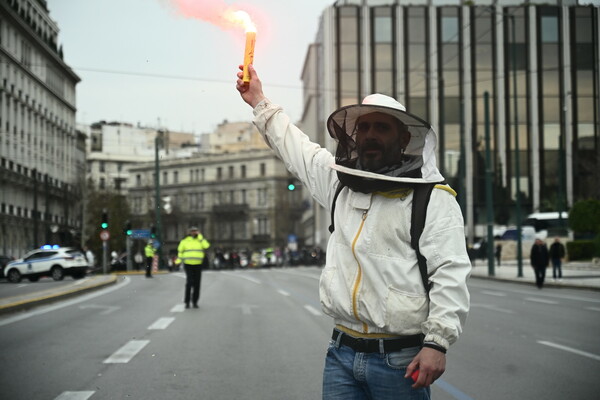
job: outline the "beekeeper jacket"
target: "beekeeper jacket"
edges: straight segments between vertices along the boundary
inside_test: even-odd
[[[426,257],[429,281],[433,284],[427,295],[419,270],[416,254],[410,243],[410,227],[412,204],[412,192],[394,193],[361,193],[344,187],[337,198],[335,212],[335,230],[329,238],[326,256],[326,265],[322,272],[319,286],[320,300],[324,312],[334,318],[335,323],[363,334],[415,335],[425,334],[424,340],[448,348],[460,335],[469,307],[469,295],[466,284],[471,266],[467,255],[462,214],[451,190],[433,190],[427,213],[425,226],[419,244],[421,253]],[[336,171],[347,168],[337,165],[331,152],[314,143],[294,125],[280,107],[265,99],[254,108],[254,123],[267,143],[283,161],[287,169],[297,177],[320,205],[329,211],[339,182]],[[419,182],[435,181],[441,177],[435,166],[435,133],[431,130],[432,137],[423,151],[424,164],[422,170],[435,172],[415,180]],[[363,171],[355,171],[368,177],[374,173]]]
[[[204,251],[210,247],[210,243],[204,238],[202,234],[198,234],[196,238],[188,236],[179,242],[178,251],[178,257],[176,260],[176,264],[180,264],[182,262],[187,265],[201,265],[204,259],[205,255]]]

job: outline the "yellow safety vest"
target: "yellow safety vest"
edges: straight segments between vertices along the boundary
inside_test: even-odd
[[[200,234],[195,238],[188,236],[181,241],[178,247],[178,257],[176,261],[177,265],[182,262],[188,265],[201,265],[205,257],[204,251],[210,247],[210,243]]]

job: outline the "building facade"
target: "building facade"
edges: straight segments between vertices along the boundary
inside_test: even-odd
[[[307,132],[333,151],[335,143],[323,134],[327,116],[338,107],[359,102],[370,93],[382,93],[396,98],[406,106],[408,111],[429,121],[438,133],[438,165],[449,183],[457,190],[471,241],[476,234],[476,227],[485,224],[485,206],[486,136],[489,140],[495,217],[497,224],[515,223],[520,209],[523,217],[529,212],[567,209],[578,199],[600,198],[599,88],[600,76],[600,20],[598,7],[573,0],[517,1],[513,0],[443,1],[422,0],[402,1],[369,0],[355,1],[338,1],[324,11],[315,42],[308,51],[303,73],[305,110],[301,124]],[[321,238],[326,238],[327,214],[317,210],[323,216],[314,219]]]
[[[175,252],[179,242],[187,233],[189,226],[197,226],[213,245],[224,250],[256,250],[267,247],[286,247],[290,235],[297,237],[300,245],[304,244],[302,232],[302,214],[311,204],[303,200],[301,187],[291,191],[287,187],[291,177],[282,163],[267,146],[251,123],[233,123],[223,122],[214,133],[205,135],[204,141],[205,151],[196,153],[189,157],[159,160],[159,203],[157,208],[156,163],[145,163],[130,167],[129,172],[132,178],[128,197],[132,213],[132,228],[137,229],[149,229],[157,224],[156,212],[160,211],[160,224],[158,228],[164,255]]]
[[[66,245],[80,244],[83,190],[85,178],[85,136],[76,129],[75,117],[76,111],[76,86],[80,79],[63,60],[62,49],[58,44],[58,27],[51,18],[45,0],[1,0],[0,5],[0,252],[12,256],[20,256],[27,251],[46,243]]]

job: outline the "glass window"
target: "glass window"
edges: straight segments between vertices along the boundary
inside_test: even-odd
[[[493,46],[487,45],[478,44],[476,45],[474,65],[476,69],[493,69]]]
[[[427,104],[427,97],[410,97],[407,102],[407,111],[422,118],[426,120],[430,117],[429,116]]]
[[[542,91],[544,96],[553,95],[551,96],[556,96],[560,95],[560,74],[558,70],[547,70],[542,72],[542,85],[543,83]]]
[[[340,46],[339,50],[340,56],[340,68],[343,70],[356,70],[358,67],[358,48],[356,44],[344,44]]]
[[[388,44],[376,44],[374,47],[374,54],[375,64],[374,69],[381,70],[385,69],[390,70],[393,68],[393,56],[394,54],[392,46]]]
[[[427,64],[426,61],[426,46],[419,44],[408,45],[408,68],[410,73],[416,71],[425,70]]]
[[[577,16],[575,26],[575,41],[581,43],[593,43],[593,35],[592,20],[589,14],[583,17]]]
[[[476,73],[476,85],[477,95],[482,95],[487,90],[490,94],[491,97],[494,92],[494,88],[493,71],[489,71],[477,70]]]
[[[441,50],[441,57],[444,70],[445,69],[460,69],[460,49],[458,45],[452,44],[443,44]]]
[[[393,36],[393,30],[391,14],[391,9],[387,7],[381,7],[379,8],[374,8],[373,29],[373,40],[377,43],[391,43]]]
[[[541,39],[542,43],[558,43],[559,39],[559,33],[558,18],[553,16],[542,16],[540,21]]]
[[[552,122],[559,123],[561,119],[561,111],[560,102],[558,97],[549,97],[545,96],[542,101],[543,107],[543,122],[547,123]]]
[[[559,150],[560,128],[560,124],[543,124],[543,131],[544,139],[543,148],[548,150],[552,149]]]
[[[578,70],[594,70],[594,49],[593,44],[583,44],[579,43],[574,46],[575,54],[575,68]]]
[[[393,96],[393,74],[388,71],[376,71],[375,74],[374,91],[378,93],[384,94],[389,96]]]
[[[427,25],[425,17],[426,9],[424,8],[411,7],[406,14],[406,24],[407,30],[406,30],[409,42],[412,43],[425,43],[427,36]]]
[[[444,121],[446,124],[453,123],[460,123],[460,97],[451,97],[445,96],[444,103]]]
[[[460,38],[459,25],[459,19],[456,17],[441,17],[441,39],[443,43],[458,43]]]
[[[560,67],[560,57],[556,56],[560,53],[560,48],[558,44],[544,44],[541,49],[542,51],[542,56],[541,69],[544,74],[547,70],[557,69]]]
[[[593,98],[589,97],[580,97],[574,100],[577,102],[577,121],[580,123],[587,122],[585,123],[594,122],[594,103]]]

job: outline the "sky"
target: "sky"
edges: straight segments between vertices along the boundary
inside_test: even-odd
[[[234,26],[220,27],[221,19],[213,18],[216,10],[228,6],[248,12],[257,28],[254,64],[262,81],[265,94],[274,102],[281,105],[294,122],[302,116],[302,83],[300,78],[308,46],[314,42],[322,12],[334,0],[250,0],[244,1],[208,0],[47,0],[49,14],[59,27],[58,44],[63,46],[64,60],[82,80],[77,85],[77,123],[89,124],[102,120],[123,122],[199,134],[211,132],[226,119],[231,122],[252,121],[252,110],[240,97],[235,87],[237,68],[243,62],[245,38],[244,28]],[[185,14],[176,2],[189,5]]]

